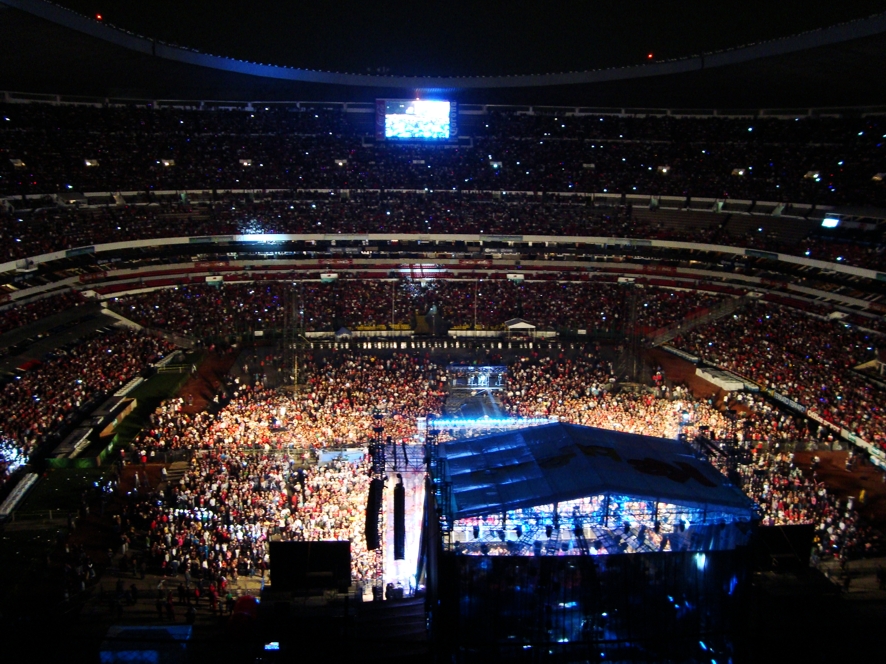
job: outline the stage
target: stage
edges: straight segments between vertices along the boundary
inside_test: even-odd
[[[383,567],[384,587],[397,589],[396,595],[402,589],[404,598],[414,594],[417,584],[416,576],[419,562],[425,497],[425,448],[423,444],[387,444],[386,449],[386,476],[383,505]],[[401,478],[404,487],[405,507],[405,533],[404,560],[395,560],[394,517],[394,490]],[[371,600],[371,588],[364,589],[364,599]]]

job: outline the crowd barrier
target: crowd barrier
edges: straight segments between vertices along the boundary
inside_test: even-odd
[[[696,356],[676,348],[670,345],[664,345],[660,347],[666,351],[681,358],[694,364],[698,364],[700,362],[700,358]]]
[[[36,483],[39,477],[36,473],[26,473],[20,479],[14,488],[0,506],[0,520],[4,520],[10,517],[29,491]]]
[[[706,368],[696,367],[696,375],[728,392],[745,390],[745,382],[733,374],[719,369]]]
[[[342,459],[351,463],[360,461],[367,455],[367,450],[364,446],[363,448],[325,449],[319,450],[319,465],[326,465],[338,459]]]

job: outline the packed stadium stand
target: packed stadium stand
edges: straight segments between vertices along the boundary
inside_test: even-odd
[[[0,561],[22,577],[8,582],[10,619],[28,638],[56,628],[82,647],[84,662],[187,649],[192,661],[324,655],[383,661],[756,661],[837,654],[842,644],[810,644],[823,612],[848,631],[875,626],[884,607],[886,487],[886,342],[886,100],[875,81],[885,60],[886,15],[848,7],[839,19],[722,50],[556,75],[409,77],[383,71],[341,74],[215,57],[109,24],[87,4],[2,0],[0,37],[18,53],[0,64],[0,223]],[[785,620],[792,637],[764,638],[739,615]],[[333,572],[333,561],[329,542],[348,542],[349,558]],[[47,642],[36,651],[56,656],[63,646]],[[753,83],[752,108],[736,89]],[[871,638],[859,637],[850,652],[866,652]]]

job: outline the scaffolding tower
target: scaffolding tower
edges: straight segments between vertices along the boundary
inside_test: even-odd
[[[374,555],[372,571],[373,598],[378,599],[384,598],[384,546],[385,542],[384,503],[384,483],[387,478],[384,428],[383,423],[384,414],[377,409],[373,414],[373,438],[370,444],[371,470],[371,480],[380,482],[382,496],[377,505],[370,505],[366,508],[378,510],[377,519],[379,538],[378,546],[374,550]]]
[[[448,540],[451,536],[454,524],[451,517],[451,484],[446,481],[444,463],[439,454],[439,439],[440,431],[432,419],[428,417],[425,440],[428,474],[433,484],[438,519],[441,533],[444,539]]]
[[[284,290],[283,316],[283,383],[289,385],[297,385],[299,381],[298,351],[300,339],[304,329],[304,292],[303,283],[293,282],[291,286]]]
[[[625,319],[623,352],[617,366],[616,378],[617,382],[638,383],[643,382],[642,340],[638,323],[639,311],[639,287],[634,284],[626,285],[627,295],[625,302],[624,321]]]

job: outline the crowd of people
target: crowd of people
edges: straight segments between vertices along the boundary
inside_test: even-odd
[[[353,576],[359,582],[370,579],[374,557],[367,551],[363,532],[369,480],[366,463],[350,463],[337,460],[322,466],[303,467],[300,460],[285,454],[265,454],[229,445],[223,448],[195,456],[185,476],[166,490],[162,502],[150,500],[136,501],[132,527],[144,533],[149,564],[156,570],[173,575],[186,572],[206,584],[221,587],[241,576],[263,574],[269,565],[268,542],[272,536],[293,541],[350,540]]]
[[[608,281],[564,280],[553,274],[549,280],[513,282],[503,278],[465,279],[363,278],[343,278],[328,284],[317,281],[230,283],[219,285],[193,284],[123,296],[109,301],[110,308],[142,325],[200,339],[224,337],[255,331],[281,331],[286,321],[285,308],[289,291],[290,325],[311,332],[334,332],[343,327],[354,330],[371,329],[416,329],[418,317],[436,316],[450,328],[500,329],[508,319],[524,318],[542,330],[626,331],[629,318],[625,310],[629,286]],[[639,290],[635,325],[642,336],[703,313],[724,299],[720,294],[648,286]]]
[[[396,352],[389,357],[340,350],[325,356],[301,358],[301,364],[307,375],[305,389],[288,395],[266,388],[249,366],[221,386],[220,408],[189,414],[182,399],[167,400],[152,415],[150,424],[132,443],[133,457],[158,460],[168,451],[186,451],[192,461],[183,480],[167,488],[160,503],[144,493],[135,526],[149,537],[150,558],[158,569],[200,569],[214,582],[267,567],[267,543],[272,536],[288,540],[350,540],[354,576],[357,581],[369,580],[373,556],[367,551],[363,532],[369,483],[368,459],[353,462],[337,460],[323,466],[316,463],[316,453],[324,449],[365,446],[375,435],[375,410],[385,413],[385,435],[396,441],[416,442],[418,417],[441,412],[447,372],[429,359]]]
[[[163,330],[199,339],[227,336],[249,331],[282,329],[284,322],[284,290],[288,284],[279,281],[266,284],[226,284],[221,286],[198,284],[158,290],[116,298],[111,303],[112,309],[143,326]]]
[[[714,431],[726,432],[729,423],[720,413],[704,401],[695,399],[683,386],[666,384],[659,372],[651,390],[629,391],[611,389],[617,381],[612,362],[601,358],[599,350],[588,345],[577,355],[546,356],[542,352],[519,358],[508,367],[508,378],[501,397],[502,407],[512,417],[548,417],[576,424],[656,437],[675,439],[681,433],[691,433],[696,430],[686,426],[681,414],[690,407],[693,411],[693,427],[705,426]]]
[[[633,194],[831,205],[886,205],[886,188],[876,181],[886,130],[881,117],[774,119],[566,116],[490,112],[463,126],[473,143],[443,150],[430,146],[389,146],[363,141],[364,128],[337,109],[202,111],[5,104],[0,107],[0,186],[0,242],[6,262],[94,244],[171,237],[223,235],[396,233],[630,237],[702,242],[754,248],[883,270],[884,243],[878,232],[830,236],[812,232],[799,243],[787,244],[776,234],[731,233],[728,214],[702,227],[667,225],[618,202],[601,203],[575,193]],[[132,445],[140,460],[178,450],[191,459],[188,473],[158,496],[134,494],[123,520],[143,535],[152,565],[174,573],[183,569],[219,588],[239,574],[264,573],[270,537],[299,540],[350,539],[356,581],[372,574],[361,517],[368,491],[367,462],[307,463],[319,449],[364,445],[372,435],[375,408],[386,412],[385,433],[396,441],[415,441],[418,417],[442,412],[449,375],[433,358],[397,353],[387,356],[339,351],[299,357],[305,389],[285,396],[248,371],[224,383],[212,409],[192,413],[180,399],[164,403]],[[816,477],[797,468],[789,451],[818,437],[803,420],[754,399],[742,404],[740,424],[715,405],[661,380],[651,391],[613,391],[614,367],[589,345],[582,354],[530,354],[511,363],[501,405],[509,415],[556,417],[563,421],[661,437],[704,435],[747,452],[737,469],[742,487],[758,504],[765,524],[813,523],[820,556],[867,554],[876,536],[861,524],[852,506],[834,497]],[[304,283],[293,300],[300,326],[309,331],[412,324],[415,315],[437,314],[454,327],[496,327],[517,316],[541,327],[623,331],[627,316],[623,287],[603,281],[389,278]],[[886,445],[881,389],[850,371],[874,353],[879,340],[862,331],[779,307],[756,303],[728,318],[686,333],[675,345],[774,390],[827,420],[875,444]],[[172,348],[154,336],[117,331],[82,342],[15,376],[0,388],[0,485],[83,404],[122,385]],[[286,316],[285,282],[191,285],[118,298],[113,307],[142,324],[201,338],[280,328]],[[644,288],[634,320],[647,334],[717,305],[721,297],[699,292]],[[1,333],[81,302],[74,293],[5,308]],[[68,204],[90,191],[127,192],[128,205],[107,197],[102,208]],[[154,192],[186,189],[211,191],[211,201],[195,202]],[[224,194],[231,189],[283,190],[254,197]]]
[[[528,115],[501,111],[461,123],[461,133],[473,137],[473,145],[444,150],[428,147],[378,145],[361,140],[374,129],[338,109],[275,108],[246,111],[192,111],[179,109],[75,107],[7,104],[0,107],[3,153],[0,192],[12,195],[74,191],[123,191],[256,188],[412,189],[617,192],[823,203],[882,204],[885,191],[874,182],[884,131],[883,119],[872,116],[845,119],[812,117],[797,118],[645,117]]]
[[[169,343],[155,337],[124,330],[99,335],[79,342],[67,348],[56,349],[51,356],[7,378],[0,388],[0,409],[4,414],[0,427],[0,436],[4,440],[0,476],[0,487],[7,481],[12,471],[26,461],[36,449],[64,426],[82,406],[110,393],[140,374],[146,367],[160,359],[173,348]]]
[[[742,490],[757,503],[763,526],[803,524],[812,524],[815,530],[813,555],[819,560],[855,558],[883,554],[882,535],[859,518],[854,498],[838,498],[817,474],[817,456],[813,457],[812,468],[804,471],[796,462],[794,451],[806,447],[818,448],[821,443],[832,444],[833,435],[820,428],[813,430],[805,418],[775,408],[759,396],[745,395],[736,401],[745,415],[733,426],[730,439],[721,436],[719,440],[727,440],[741,455],[741,462],[734,465]],[[711,461],[725,470],[726,456]],[[721,450],[726,446],[721,441]]]
[[[508,382],[501,401],[509,414],[527,417],[555,417],[561,421],[619,431],[674,439],[682,434],[690,440],[702,436],[712,442],[705,450],[718,449],[710,460],[725,472],[735,471],[742,490],[756,502],[762,525],[813,524],[816,530],[815,551],[819,558],[864,556],[882,551],[883,543],[878,532],[863,524],[852,504],[835,496],[813,472],[803,471],[794,461],[794,450],[803,450],[829,436],[822,428],[812,429],[805,418],[775,407],[759,396],[743,395],[716,403],[709,399],[698,399],[679,384],[667,390],[665,381],[653,389],[638,392],[610,391],[611,369],[593,352],[585,351],[578,358],[534,356],[521,358],[509,367]]]
[[[175,486],[167,501],[167,520],[178,518],[184,530],[200,529],[206,520],[231,520],[212,511],[226,503],[218,492],[224,483],[209,481],[210,491],[196,490],[214,477],[237,475],[236,465],[286,484],[259,482],[247,502],[258,506],[248,537],[254,537],[256,522],[263,537],[285,531],[288,537],[342,536],[341,521],[324,517],[319,528],[294,507],[291,476],[312,478],[304,464],[311,450],[365,444],[372,430],[375,407],[388,413],[387,432],[395,441],[415,441],[417,417],[441,411],[449,374],[429,358],[397,353],[387,358],[347,350],[299,358],[307,388],[290,396],[268,389],[265,378],[244,368],[242,376],[226,381],[220,394],[221,410],[186,413],[181,400],[166,402],[153,414],[150,426],[133,442],[138,458],[158,459],[163,452],[185,450],[203,469],[188,476],[184,498]],[[814,478],[797,469],[788,450],[815,438],[804,420],[751,397],[739,404],[745,413],[739,425],[718,408],[658,379],[651,391],[613,392],[614,368],[589,345],[580,353],[549,355],[539,351],[511,362],[501,401],[508,415],[552,418],[586,425],[668,438],[701,433],[716,440],[732,440],[752,456],[739,468],[743,488],[759,505],[766,524],[816,523],[821,555],[865,552],[874,536]],[[676,345],[786,395],[837,424],[856,424],[852,431],[873,442],[883,441],[874,386],[848,371],[872,355],[878,340],[855,328],[769,304],[753,303],[719,324],[695,329]],[[84,401],[127,380],[170,348],[153,337],[119,331],[112,337],[103,336],[69,350],[9,382],[3,389],[4,409],[11,414],[5,424],[4,477],[27,460],[28,453]],[[230,298],[213,286],[202,286],[172,305],[150,292],[140,304],[142,310],[168,321],[181,314],[197,321],[228,305],[263,314],[267,304],[279,310],[280,293],[238,284],[239,298]],[[232,557],[239,572],[262,559],[260,537],[245,548],[253,552]],[[230,556],[191,557],[200,564],[213,559],[217,575],[231,574]],[[330,473],[350,472],[357,485],[366,468],[343,465]],[[152,547],[157,561],[168,562],[168,541]],[[650,299],[671,307],[671,294],[651,292]],[[540,299],[553,300],[547,287],[560,288],[558,283],[541,282]],[[517,292],[527,285],[504,282],[497,285]],[[266,507],[265,493],[278,496],[275,508]],[[207,536],[221,547],[232,535],[225,537]],[[63,374],[76,376],[65,391]],[[305,500],[309,492],[302,481],[299,495]],[[180,545],[172,557],[183,562]],[[192,510],[209,510],[197,519]],[[677,303],[684,301],[684,293],[676,292]],[[230,320],[242,318],[242,313],[231,313]],[[691,425],[682,417],[691,411]],[[441,299],[431,306],[447,307]]]
[[[139,520],[150,541],[151,560],[160,569],[201,569],[211,581],[259,572],[267,564],[267,539],[350,539],[354,548],[354,579],[364,581],[371,575],[371,558],[365,549],[363,529],[369,474],[367,460],[318,465],[311,452],[333,447],[362,447],[373,437],[375,408],[385,411],[385,433],[396,441],[415,442],[417,417],[441,413],[448,371],[426,358],[394,353],[389,357],[346,351],[338,351],[302,361],[308,376],[304,390],[290,395],[268,390],[261,383],[247,384],[247,372],[222,387],[222,406],[217,412],[185,413],[183,400],[170,400],[154,413],[151,424],[132,444],[136,458],[168,450],[187,450],[191,455],[190,470],[180,482],[167,488],[162,501],[147,500]],[[658,372],[657,386],[634,392],[613,390],[612,367],[596,347],[586,346],[580,352],[536,353],[511,361],[500,404],[510,416],[553,417],[568,422],[666,438],[706,436],[718,447],[744,453],[736,466],[742,489],[757,502],[764,524],[813,523],[818,531],[820,556],[863,556],[879,546],[878,535],[860,524],[857,513],[836,499],[813,475],[805,474],[793,462],[792,451],[816,442],[819,435],[804,418],[776,408],[759,397],[743,396],[727,403],[695,398],[685,387],[669,385]]]
[[[304,284],[297,294],[300,310],[298,325],[308,331],[336,331],[343,327],[350,329],[387,329],[403,327],[410,328],[414,325],[415,313],[407,293],[399,280],[365,279],[344,279],[327,284],[313,282]]]
[[[2,310],[2,318],[0,318],[0,334],[19,328],[63,310],[78,306],[85,303],[85,299],[75,290],[67,290],[64,292],[38,299],[19,305],[10,305]]]
[[[130,204],[118,205],[111,198],[94,207],[58,206],[52,199],[43,203],[31,201],[26,209],[0,209],[0,239],[4,244],[4,260],[19,260],[55,251],[106,243],[170,237],[221,235],[290,234],[313,235],[382,233],[413,234],[529,235],[640,238],[748,247],[882,270],[884,245],[878,232],[847,229],[826,230],[802,221],[805,232],[801,243],[782,237],[781,227],[793,232],[797,222],[757,215],[752,234],[727,213],[695,221],[692,215],[638,214],[631,205],[556,194],[503,194],[497,197],[490,192],[432,191],[350,191],[346,197],[340,192],[286,190],[258,195],[220,195],[209,201],[183,201],[180,196],[169,197],[148,195],[128,199]]]
[[[673,341],[674,345],[720,367],[732,371],[791,399],[839,428],[844,428],[868,442],[882,446],[886,445],[886,422],[882,408],[885,393],[874,383],[851,370],[858,365],[874,358],[883,338],[878,334],[862,330],[838,320],[823,319],[785,307],[756,302],[724,319],[696,328]]]

